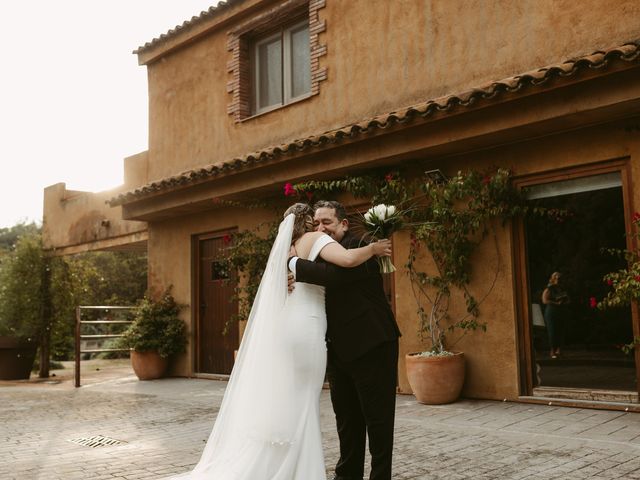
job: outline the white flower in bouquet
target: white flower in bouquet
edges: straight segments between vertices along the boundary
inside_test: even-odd
[[[392,205],[379,204],[369,209],[364,215],[365,228],[374,238],[379,239],[389,238],[393,233],[401,228],[403,223],[403,218],[399,211]],[[382,273],[393,273],[396,269],[392,263],[390,257],[378,257]]]
[[[378,224],[381,222],[394,221],[394,217],[396,212],[396,207],[392,205],[388,206],[383,204],[379,204],[371,208],[365,213],[364,217],[367,223],[374,224]]]

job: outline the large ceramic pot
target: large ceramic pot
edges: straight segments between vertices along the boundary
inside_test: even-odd
[[[463,352],[456,352],[452,355],[446,356],[420,356],[414,353],[407,354],[405,358],[406,368],[409,383],[418,402],[425,404],[444,404],[453,402],[459,398],[464,381],[465,373],[465,361]]]
[[[29,379],[34,362],[37,348],[37,343],[33,341],[20,340],[14,337],[0,336],[0,380],[8,380]]]
[[[161,378],[166,372],[168,365],[168,359],[162,357],[156,352],[151,351],[145,352],[138,352],[134,350],[130,351],[131,364],[135,374],[141,380],[151,380]]]

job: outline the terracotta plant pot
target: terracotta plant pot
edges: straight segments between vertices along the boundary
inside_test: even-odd
[[[407,354],[405,358],[406,368],[409,383],[416,398],[420,403],[433,405],[450,403],[455,401],[459,398],[464,381],[465,373],[465,361],[463,352],[456,352],[451,356],[441,356],[425,357],[414,354]]]
[[[134,350],[131,350],[131,364],[135,374],[141,380],[151,380],[161,378],[166,372],[168,365],[168,359],[162,357],[156,352],[151,351],[145,352],[138,352]]]
[[[13,337],[0,336],[0,380],[10,380],[29,379],[34,362],[37,348],[37,343],[20,340]]]

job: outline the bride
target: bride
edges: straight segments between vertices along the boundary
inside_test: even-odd
[[[248,322],[217,418],[200,460],[192,471],[171,479],[258,480],[326,480],[320,428],[319,399],[324,379],[326,363],[326,318],[323,286],[300,283],[290,295],[287,290],[287,259],[294,248],[298,257],[313,260],[319,257],[328,262],[345,267],[356,267],[375,255],[391,255],[391,243],[387,239],[360,248],[346,250],[326,234],[314,231],[313,211],[308,204],[297,203],[287,209],[275,240],[249,317]]]

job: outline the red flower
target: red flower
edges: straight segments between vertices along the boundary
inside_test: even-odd
[[[308,201],[311,201],[313,198],[313,192],[309,191],[307,191],[306,193],[305,191],[306,198],[307,196]]]
[[[297,192],[291,183],[286,183],[284,186],[284,195],[287,196],[293,196],[297,195]]]
[[[635,222],[639,222],[640,220],[640,212],[635,212],[632,218],[632,221]]]
[[[611,279],[607,279],[606,281],[607,285],[611,286],[613,285],[613,281]]]
[[[640,275],[637,275],[634,277],[636,281],[640,282]]]
[[[485,184],[485,185],[490,183],[492,178],[491,177],[490,175],[485,175],[482,180],[482,183]]]
[[[393,180],[393,174],[391,173],[389,173],[385,175],[385,181],[388,182],[389,182]]]
[[[222,240],[224,244],[229,244],[232,240],[232,236],[228,234],[224,234],[226,235],[223,235]]]
[[[589,304],[590,308],[594,308],[593,309],[597,308],[597,301],[595,297],[590,297],[589,300]]]
[[[419,242],[415,234],[411,233],[410,238],[410,242],[413,247],[417,247],[419,244]]]

